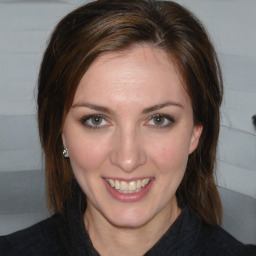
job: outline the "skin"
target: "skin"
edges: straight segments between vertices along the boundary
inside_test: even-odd
[[[180,212],[175,194],[177,189],[183,178],[187,163],[188,157],[196,148],[202,131],[202,125],[194,126],[191,101],[183,86],[182,81],[169,56],[162,50],[154,48],[148,45],[139,45],[122,52],[113,52],[102,55],[90,66],[80,82],[74,98],[73,105],[66,117],[62,136],[64,145],[67,149],[73,171],[76,178],[87,198],[87,208],[84,216],[85,224],[94,246],[101,255],[142,255],[156,243],[178,217]],[[134,202],[125,202],[115,199],[107,190],[103,178],[123,179],[152,178],[149,192],[139,200]],[[104,117],[99,120],[89,117],[96,114]],[[154,117],[160,114],[160,120]]]

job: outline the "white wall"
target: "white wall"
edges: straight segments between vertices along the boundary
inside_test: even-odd
[[[35,98],[36,100],[36,84],[38,72],[42,54],[52,29],[61,17],[79,4],[75,1],[43,1],[6,1],[0,0],[0,172],[13,171],[34,170],[41,169],[41,151],[38,139],[35,112],[36,114]]]
[[[224,81],[224,100],[222,108],[221,132],[220,136],[218,158],[218,183],[222,186],[256,198],[256,131],[252,124],[252,117],[256,112],[256,18],[255,14],[256,10],[256,1],[252,0],[193,0],[177,0],[176,2],[184,4],[197,15],[206,26],[212,38],[219,56],[223,71]]]
[[[219,185],[256,198],[256,131],[253,127],[251,118],[256,112],[256,0],[176,0],[176,2],[183,4],[193,11],[202,21],[206,26],[214,41],[223,69],[225,92],[224,103],[222,107],[222,123],[218,156],[218,168],[217,173]],[[59,19],[68,12],[85,1],[79,0],[58,1],[0,0],[0,173],[30,171],[41,169],[41,151],[38,139],[36,122],[35,91],[37,75],[41,57],[51,30]]]

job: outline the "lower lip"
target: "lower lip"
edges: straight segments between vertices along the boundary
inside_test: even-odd
[[[104,178],[103,180],[108,191],[113,198],[122,202],[135,202],[140,200],[145,197],[150,190],[153,184],[153,178],[148,184],[148,185],[143,188],[139,191],[134,193],[128,193],[124,194],[117,191],[112,187],[110,185]]]

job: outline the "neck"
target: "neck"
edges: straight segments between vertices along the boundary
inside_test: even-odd
[[[174,201],[168,205],[164,209],[142,226],[133,228],[116,226],[111,223],[95,208],[88,206],[85,212],[84,217],[85,225],[94,247],[102,256],[129,255],[133,255],[135,256],[144,254],[157,243],[158,240],[162,237],[177,218],[181,211],[177,204],[176,197]]]

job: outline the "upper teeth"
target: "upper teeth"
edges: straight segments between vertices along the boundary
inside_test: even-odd
[[[122,193],[134,193],[139,191],[148,184],[151,179],[149,178],[142,179],[140,180],[136,180],[128,182],[124,181],[115,180],[107,178],[106,180],[110,185],[112,187],[116,190],[117,190]]]

